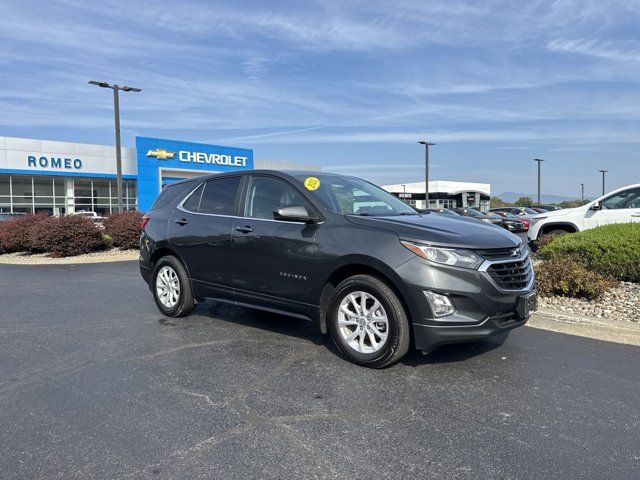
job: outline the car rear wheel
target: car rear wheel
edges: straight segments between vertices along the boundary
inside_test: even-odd
[[[172,256],[164,256],[156,264],[154,270],[151,284],[155,302],[161,312],[165,315],[171,317],[178,317],[188,315],[193,309],[195,305],[190,283],[186,271],[178,259]]]
[[[383,368],[401,359],[408,350],[410,341],[409,324],[405,310],[397,295],[387,284],[370,275],[355,275],[345,280],[338,285],[331,298],[328,321],[333,339],[339,350],[354,363],[371,368]]]

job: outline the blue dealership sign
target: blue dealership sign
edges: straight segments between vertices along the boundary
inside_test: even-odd
[[[191,176],[195,173],[203,174],[253,169],[253,151],[249,149],[222,146],[145,137],[136,137],[136,146],[138,181],[138,208],[142,211],[148,211],[159,193],[164,183],[168,183],[177,179]]]

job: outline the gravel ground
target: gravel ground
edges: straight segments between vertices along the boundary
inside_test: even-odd
[[[114,247],[113,249],[75,256],[60,258],[55,258],[51,257],[47,254],[30,254],[22,252],[18,253],[13,253],[0,255],[0,264],[13,264],[38,265],[92,263],[96,263],[134,260],[138,259],[138,250],[122,250]]]
[[[616,319],[625,321],[638,322],[640,318],[640,284],[626,282],[622,282],[619,286],[605,293],[601,299],[594,301],[556,296],[552,297],[541,297],[539,300],[539,306],[542,311],[546,310],[550,310],[558,314],[566,313],[569,314],[577,314],[591,317]]]

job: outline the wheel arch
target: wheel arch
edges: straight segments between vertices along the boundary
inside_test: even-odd
[[[170,255],[176,257],[186,271],[190,282],[193,289],[193,283],[188,265],[187,264],[178,252],[174,249],[170,243],[165,241],[166,242],[158,243],[156,244],[154,249],[149,258],[149,266],[150,272],[153,272],[155,265],[159,259],[165,256]]]
[[[542,225],[538,232],[537,239],[553,230],[564,230],[570,233],[574,233],[579,231],[578,227],[574,223],[568,222],[553,222]]]
[[[403,282],[397,274],[390,268],[375,258],[358,256],[343,259],[340,265],[333,270],[323,281],[321,287],[315,294],[312,300],[314,304],[319,305],[317,322],[322,333],[327,333],[327,314],[331,297],[336,287],[345,279],[358,274],[365,274],[373,276],[386,283],[395,293],[405,309],[407,316],[411,323],[412,313],[409,302],[403,293]]]

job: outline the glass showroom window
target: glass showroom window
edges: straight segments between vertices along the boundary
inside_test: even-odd
[[[132,211],[137,210],[137,196],[136,192],[137,182],[134,180],[125,180],[124,187],[126,193],[125,198],[125,210]]]
[[[56,176],[53,177],[54,195],[54,214],[66,214],[66,209],[67,203],[65,187],[65,179],[62,177]]]
[[[92,211],[104,216],[118,211],[117,188],[117,179],[85,178],[77,178],[74,180],[75,208],[75,212],[86,211]],[[125,210],[137,210],[136,182],[133,180],[123,180],[123,206]]]
[[[36,213],[41,212],[51,214],[55,213],[54,212],[53,177],[41,176],[32,176],[34,197],[34,212]]]
[[[111,198],[111,181],[108,179],[92,179],[92,194],[93,206],[92,210],[103,216],[112,213],[110,198]],[[116,208],[112,211],[117,211],[117,203]]]
[[[11,212],[11,192],[10,175],[0,175],[0,213]]]
[[[32,176],[20,175],[11,176],[12,206],[13,212],[33,213],[33,205],[34,201],[33,194],[33,181]]]

